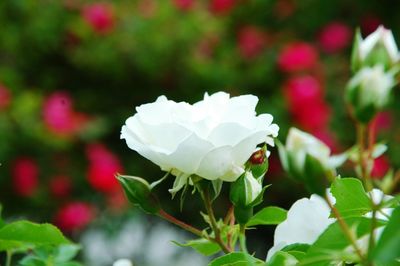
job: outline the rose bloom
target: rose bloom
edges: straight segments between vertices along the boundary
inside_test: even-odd
[[[329,53],[333,53],[338,52],[345,48],[350,42],[352,38],[352,32],[350,28],[346,25],[342,23],[338,22],[334,22],[325,26],[322,30],[319,36],[319,41],[322,48],[325,52]]]
[[[25,197],[29,197],[33,195],[37,190],[39,183],[39,169],[37,163],[33,159],[26,157],[21,157],[16,160],[13,164],[11,171],[12,171],[12,180],[15,193],[21,196]]]
[[[121,139],[125,139],[128,147],[136,151],[144,157],[161,167],[162,171],[169,171],[177,177],[173,192],[178,190],[185,184],[189,176],[196,175],[209,180],[214,180],[218,179],[230,182],[235,181],[244,171],[244,165],[255,150],[258,144],[265,143],[274,146],[273,137],[277,137],[279,128],[276,124],[272,124],[273,117],[269,114],[263,114],[256,116],[255,108],[259,98],[252,95],[246,95],[230,98],[229,94],[221,92],[210,95],[206,93],[203,100],[192,105],[185,102],[176,102],[169,100],[164,96],[160,96],[155,102],[142,105],[136,108],[137,113],[133,116],[128,118],[121,132]]]
[[[87,203],[81,202],[71,202],[59,209],[55,216],[54,222],[59,228],[65,232],[72,232],[76,230],[79,230],[83,228],[87,225],[93,220],[95,215],[93,206]]]
[[[92,28],[96,32],[100,34],[104,34],[110,32],[114,25],[114,13],[112,5],[105,3],[94,3],[86,6],[83,11],[82,15],[84,19]]]
[[[310,131],[314,131],[322,128],[326,128],[328,126],[331,115],[330,111],[330,107],[324,102],[321,100],[308,105],[304,105],[298,109],[292,110],[292,115],[295,122],[300,126],[305,129]]]
[[[210,0],[209,7],[210,11],[215,14],[218,15],[222,15],[227,13],[231,11],[234,7],[236,3],[235,4],[235,0]]]
[[[310,75],[304,75],[302,76],[297,76],[293,77],[286,81],[283,86],[284,94],[286,101],[291,111],[295,113],[304,106],[312,105],[312,104],[323,99],[323,90],[320,81],[316,78]]]
[[[318,54],[315,48],[310,44],[303,42],[296,42],[290,44],[283,48],[279,55],[278,60],[278,65],[281,70],[287,72],[292,72],[299,71],[308,70],[316,66],[318,59]]]
[[[254,26],[247,26],[240,29],[237,39],[239,51],[242,57],[246,59],[250,59],[255,58],[264,50],[266,41],[266,34],[261,30]]]
[[[376,179],[382,179],[390,169],[390,163],[387,157],[383,155],[375,159],[374,160],[373,167],[371,172],[371,176]]]

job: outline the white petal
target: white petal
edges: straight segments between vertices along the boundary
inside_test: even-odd
[[[212,180],[217,179],[229,173],[233,170],[234,165],[232,155],[232,147],[226,146],[222,146],[224,147],[219,147],[212,150],[202,159],[198,169],[197,168],[196,174],[206,179]]]

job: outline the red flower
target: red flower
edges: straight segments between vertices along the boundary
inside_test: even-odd
[[[377,114],[374,120],[375,125],[378,131],[387,130],[391,128],[393,123],[393,114],[387,111],[385,112],[381,112]]]
[[[192,9],[194,5],[194,0],[173,0],[173,3],[175,7],[183,11],[188,11]]]
[[[100,34],[104,34],[110,32],[114,26],[114,13],[113,8],[110,4],[106,3],[95,3],[86,6],[83,10],[83,17],[86,22],[91,26],[94,31]]]
[[[387,157],[383,155],[379,157],[374,160],[373,169],[372,167],[371,175],[373,178],[380,179],[384,177],[389,169],[390,169],[390,165],[389,161]]]
[[[278,60],[278,66],[282,71],[291,72],[297,71],[308,70],[316,66],[318,59],[318,55],[316,49],[310,44],[303,42],[297,42],[285,46],[279,55]]]
[[[342,23],[338,22],[334,22],[325,26],[320,33],[319,37],[319,41],[322,48],[325,52],[330,53],[338,52],[345,48],[350,42],[352,38],[352,32],[350,28],[346,25]]]
[[[71,202],[59,209],[54,218],[54,222],[59,228],[65,232],[71,232],[82,229],[90,223],[94,219],[95,215],[94,207],[88,203],[80,202]]]
[[[332,132],[331,132],[326,129],[320,129],[315,131],[311,133],[317,138],[327,145],[333,153],[339,152],[340,149],[336,139]]]
[[[14,163],[12,167],[12,178],[14,191],[19,195],[25,197],[29,197],[33,195],[36,191],[38,186],[39,180],[38,181],[39,170],[36,162],[29,158],[23,158],[18,158]]]
[[[117,156],[115,155],[105,147],[100,144],[93,144],[87,147],[87,154],[89,161],[89,167],[87,175],[88,181],[91,186],[98,191],[105,193],[110,193],[114,192],[120,188],[119,184],[115,176],[116,173],[120,173],[124,170]]]
[[[8,107],[11,101],[11,94],[9,90],[4,86],[0,83],[0,110],[4,109]]]
[[[289,79],[284,85],[284,94],[288,105],[291,112],[296,112],[304,106],[312,105],[312,104],[323,99],[323,91],[320,83],[315,77],[308,75],[304,76],[296,76]]]
[[[71,192],[72,186],[70,178],[66,176],[54,176],[50,181],[49,185],[50,193],[54,196],[58,198],[63,198],[69,196]]]
[[[215,14],[218,15],[223,15],[229,13],[234,7],[236,3],[235,4],[235,0],[210,0],[209,7],[210,11]]]
[[[265,48],[266,38],[265,33],[256,27],[252,26],[248,26],[241,28],[238,34],[238,45],[240,53],[243,58],[249,59],[257,57],[263,50]]]
[[[305,105],[293,110],[292,114],[295,122],[303,128],[308,131],[312,131],[323,128],[327,127],[330,119],[330,108],[325,102],[319,101],[309,105]]]

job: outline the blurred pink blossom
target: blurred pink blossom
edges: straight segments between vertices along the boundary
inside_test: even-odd
[[[317,129],[312,132],[313,135],[320,140],[326,144],[334,154],[340,151],[340,148],[336,138],[333,132],[332,132],[327,129]]]
[[[192,9],[194,5],[195,1],[196,0],[173,0],[173,3],[175,7],[183,11],[188,11]]]
[[[11,102],[11,94],[9,90],[5,86],[0,83],[0,110],[2,110],[8,107]]]
[[[266,41],[266,35],[263,31],[258,28],[254,26],[245,26],[239,30],[237,38],[239,50],[242,57],[248,59],[254,58],[258,56],[262,52],[265,47]]]
[[[292,115],[296,123],[305,130],[313,132],[313,131],[318,129],[327,127],[330,119],[330,108],[325,102],[321,101],[317,101],[312,104],[303,106],[296,109],[292,111]]]
[[[11,171],[12,171],[12,177],[13,187],[16,194],[25,197],[29,197],[33,195],[37,190],[39,182],[38,175],[39,177],[39,169],[36,163],[33,159],[26,157],[20,157],[14,161]]]
[[[215,14],[218,15],[223,15],[228,13],[233,9],[236,4],[236,1],[234,0],[210,0],[209,7],[210,11]]]
[[[55,92],[47,97],[43,105],[43,115],[44,123],[49,130],[54,133],[59,135],[63,135],[67,136],[75,133],[88,121],[88,117],[84,114],[75,112],[73,109],[73,105],[71,97],[67,93],[63,92]]]
[[[64,198],[69,196],[71,192],[72,188],[72,184],[70,179],[68,176],[60,175],[59,176],[55,176],[51,179],[49,184],[49,188],[51,195],[57,198]]]
[[[89,166],[87,174],[87,178],[90,185],[96,190],[100,192],[106,193],[110,193],[114,192],[120,188],[119,184],[115,176],[116,173],[121,173],[123,170],[123,168],[118,157],[101,144],[92,144],[87,147],[86,153],[89,160]]]
[[[328,53],[333,53],[338,52],[347,47],[352,39],[352,31],[346,24],[339,22],[332,22],[323,28],[319,35],[319,42],[323,50]]]
[[[387,172],[390,168],[390,163],[387,157],[383,155],[374,160],[373,169],[372,167],[371,175],[373,178],[380,179],[384,177]]]
[[[95,217],[95,210],[93,206],[87,203],[81,202],[71,202],[60,208],[56,214],[54,219],[54,223],[62,230],[69,233],[78,230],[82,229],[90,223]]]
[[[303,75],[301,76],[296,76],[292,77],[285,82],[283,86],[285,98],[289,108],[292,112],[296,112],[300,107],[307,105],[311,105],[315,102],[323,100],[323,90],[320,81],[316,78],[310,75]]]
[[[318,54],[314,46],[308,43],[302,42],[294,42],[284,47],[280,53],[278,57],[278,65],[281,70],[287,72],[293,72],[298,71],[309,70],[315,67],[318,61]]]
[[[113,29],[114,25],[114,13],[113,6],[109,3],[94,3],[88,5],[84,7],[82,15],[84,19],[91,27],[96,33],[102,34],[109,33]]]

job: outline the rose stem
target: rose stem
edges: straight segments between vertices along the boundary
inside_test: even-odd
[[[240,224],[240,232],[239,237],[240,247],[243,252],[248,253],[248,251],[246,245],[245,226],[246,227],[244,224]]]
[[[325,196],[325,199],[327,203],[332,211],[338,222],[343,232],[350,242],[364,266],[364,264],[366,260],[360,249],[357,244],[355,239],[354,239],[352,234],[348,226],[343,219],[340,214],[338,210],[334,207],[329,198],[326,194]]]
[[[204,237],[203,236],[202,232],[198,229],[194,228],[194,227],[183,222],[179,220],[171,215],[167,213],[163,210],[161,209],[158,213],[157,215],[162,218],[180,227],[185,230],[190,232],[200,237]]]

